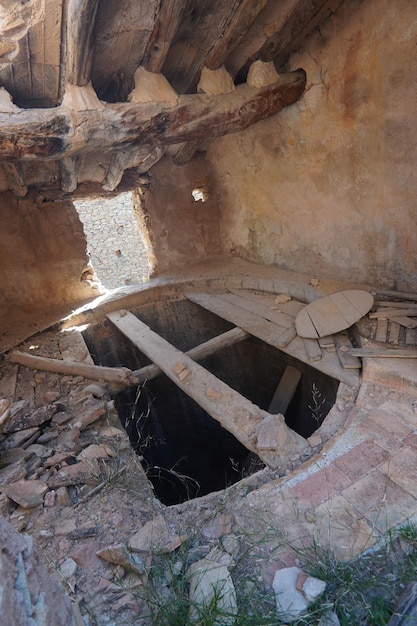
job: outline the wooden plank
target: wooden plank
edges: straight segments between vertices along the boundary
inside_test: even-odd
[[[306,338],[319,339],[319,334],[309,314],[306,306],[297,314],[295,322],[297,333],[300,337]]]
[[[417,304],[414,304],[407,301],[401,302],[387,301],[383,301],[375,300],[374,305],[378,307],[385,308],[409,308],[416,309],[417,311]]]
[[[410,329],[414,329],[417,328],[417,320],[409,317],[403,316],[388,316],[388,319],[392,322],[396,323],[402,326]]]
[[[286,328],[294,328],[294,319],[283,313],[271,309],[270,307],[266,306],[260,302],[255,302],[235,293],[227,293],[219,296],[224,300],[245,310],[256,314],[257,315]]]
[[[301,372],[296,368],[292,366],[287,366],[282,377],[281,378],[270,404],[268,408],[269,413],[274,414],[280,414],[285,415],[288,407],[295,394],[298,385],[301,379]]]
[[[338,292],[330,295],[329,297],[336,306],[345,319],[349,326],[353,325],[354,323],[358,321],[358,315],[362,318],[362,312],[355,307],[354,300],[351,301],[347,295],[350,292],[346,291],[347,292]]]
[[[292,300],[277,305],[279,310],[295,318],[300,311],[306,306],[305,303],[296,300]]]
[[[375,296],[380,296],[395,297],[399,299],[406,300],[411,300],[417,302],[417,293],[403,292],[391,291],[387,290],[389,291],[377,291],[373,292]]]
[[[360,357],[390,358],[417,358],[417,350],[411,349],[389,349],[391,348],[383,349],[355,348],[353,348],[348,351],[352,355]]]
[[[346,369],[361,369],[361,362],[359,358],[350,354],[349,350],[353,347],[349,338],[348,335],[338,334],[335,338],[336,349],[338,357],[342,365]]]
[[[390,322],[389,329],[389,334],[388,339],[390,343],[399,344],[400,340],[400,334],[401,326],[397,323],[391,320]]]
[[[398,309],[387,309],[382,310],[369,313],[369,319],[387,318],[386,317],[398,316],[399,312],[403,316],[417,316],[417,310],[413,308],[403,309],[402,308],[400,312]]]
[[[222,302],[222,307],[215,306],[216,301],[212,295],[197,293],[185,294],[188,299],[241,327],[252,335],[279,349],[289,355],[305,363],[310,363],[301,337],[295,337],[293,341],[288,345],[278,345],[277,340],[281,341],[282,336],[277,339],[274,335],[270,336],[271,330],[273,324],[254,315],[253,327],[249,320],[251,313],[240,310],[239,324],[236,319],[237,316],[232,314],[230,305],[218,299],[217,304]],[[316,368],[329,376],[354,387],[359,384],[359,377],[354,370],[346,370],[342,367],[336,354],[327,353],[322,355],[322,359],[315,365]],[[257,327],[257,321],[263,322],[262,327]]]
[[[373,305],[374,300],[372,295],[365,291],[359,290],[347,290],[336,294],[332,294],[314,301],[307,305],[297,316],[295,321],[297,332],[301,337],[314,338],[321,337],[339,332],[349,327],[369,311]],[[350,303],[345,306],[344,303],[346,299]],[[348,313],[343,312],[345,307]],[[356,315],[353,314],[356,308]],[[311,324],[308,319],[310,316]]]
[[[230,289],[231,293],[241,296],[245,298],[262,304],[272,310],[283,313],[292,318],[295,318],[299,311],[306,306],[305,304],[296,300],[290,300],[284,303],[275,303],[276,294],[252,291],[243,289],[237,290]]]
[[[200,365],[166,341],[128,311],[108,313],[107,318],[131,341],[158,366],[172,381],[251,451],[256,452],[266,463],[275,465],[279,462],[277,455],[288,454],[291,449],[305,448],[305,440],[287,427],[283,418],[276,423],[283,437],[277,439],[277,449],[265,451],[258,448],[256,444],[257,433],[264,420],[270,420],[270,414],[262,410]]]
[[[376,332],[375,337],[375,341],[382,342],[387,342],[388,320],[386,319],[378,319]]]
[[[197,346],[184,353],[195,361],[203,360],[206,357],[247,338],[251,335],[239,328],[234,328]],[[151,364],[132,372],[138,383],[142,383],[148,380],[150,380],[160,375],[162,371],[157,365]]]
[[[243,329],[252,335],[275,347],[281,347],[281,337],[287,329],[234,305],[215,295],[200,293],[186,293],[186,298],[228,321]]]
[[[109,382],[125,386],[131,386],[137,384],[130,369],[126,368],[116,368],[99,366],[71,361],[47,358],[24,353],[19,351],[13,351],[7,356],[7,360],[33,369],[75,376],[82,376],[92,380]]]
[[[322,352],[319,344],[316,339],[302,338],[303,342],[308,358],[309,362],[314,362],[320,360],[322,357]]]
[[[318,339],[318,343],[320,347],[326,349],[330,349],[334,348],[335,344],[334,343],[334,339],[332,335],[326,335],[328,336],[319,337]]]
[[[306,306],[308,313],[319,336],[320,337],[327,336],[344,329],[347,323],[344,317],[340,312],[338,308],[330,298],[322,298]],[[313,308],[311,304],[318,304]]]

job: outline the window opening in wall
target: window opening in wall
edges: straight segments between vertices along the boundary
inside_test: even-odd
[[[126,192],[110,197],[95,197],[74,201],[74,205],[82,223],[87,242],[87,250],[95,275],[106,289],[113,289],[127,285],[141,283],[147,281],[154,267],[153,253],[139,196],[137,192]]]

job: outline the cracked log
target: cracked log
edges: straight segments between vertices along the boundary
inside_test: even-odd
[[[259,89],[245,85],[239,85],[233,93],[215,96],[204,94],[181,96],[178,106],[170,107],[154,103],[122,103],[106,105],[102,111],[94,110],[73,111],[62,107],[50,109],[32,109],[13,114],[0,114],[0,160],[60,159],[77,154],[109,151],[144,145],[166,145],[220,136],[243,130],[262,119],[272,116],[283,108],[296,102],[305,90],[306,76],[303,69],[280,76],[278,83]]]
[[[67,61],[65,71],[66,82],[80,86],[84,86],[89,82],[90,78],[92,62],[93,44],[93,34],[99,0],[69,0],[67,22]]]
[[[10,353],[6,358],[9,362],[18,364],[26,367],[43,371],[58,373],[65,375],[80,376],[91,380],[102,381],[115,384],[124,387],[128,387],[137,384],[137,381],[130,369],[123,367],[109,367],[99,366],[83,363],[42,357],[15,350]]]

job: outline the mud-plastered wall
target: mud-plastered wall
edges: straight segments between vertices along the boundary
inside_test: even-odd
[[[165,157],[150,170],[150,186],[142,191],[141,204],[146,216],[146,222],[155,260],[154,275],[178,268],[186,267],[193,263],[218,254],[220,250],[219,231],[218,197],[214,190],[209,168],[204,153],[199,153],[189,162],[180,166],[175,165],[169,156]]]
[[[86,253],[86,243],[81,223],[71,201],[43,202],[41,198],[32,195],[20,200],[8,192],[0,194],[0,312],[15,310],[28,313],[37,309],[49,310],[47,308],[78,302],[98,295],[82,278],[88,259]]]
[[[223,250],[244,258],[310,274],[374,284],[403,290],[415,287],[417,275],[416,253],[417,245],[417,32],[416,3],[412,0],[355,0],[344,3],[303,45],[290,59],[289,69],[304,68],[308,74],[305,96],[296,104],[241,133],[227,136],[213,142],[207,153],[215,179],[221,215],[220,228]]]

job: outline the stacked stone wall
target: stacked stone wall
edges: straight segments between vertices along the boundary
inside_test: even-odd
[[[139,283],[148,280],[152,267],[151,259],[152,255],[138,195],[133,192],[127,192],[111,198],[95,198],[87,200],[78,200],[74,203],[82,223],[87,241],[87,249],[90,256],[92,265],[98,278],[106,288],[112,289],[129,284]]]

